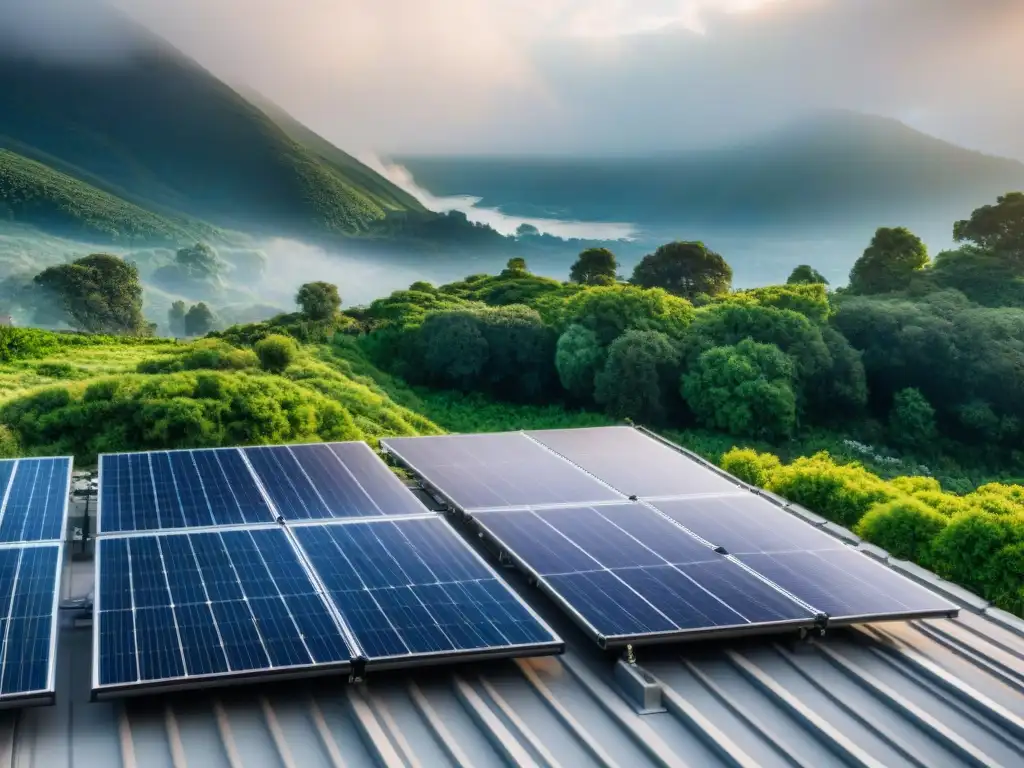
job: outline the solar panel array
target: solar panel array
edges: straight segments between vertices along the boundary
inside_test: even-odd
[[[562,642],[441,517],[426,509],[364,442],[112,454],[100,456],[100,505],[98,512],[97,596],[95,601],[93,693],[96,698],[165,689],[181,689],[276,677],[292,677],[429,663],[480,656],[521,656],[562,651]]]
[[[54,698],[59,586],[64,557],[64,545],[71,476],[71,458],[63,457],[0,460],[0,640],[0,707],[52,703]]]
[[[673,447],[628,426],[476,435],[387,439],[381,444],[450,504],[472,516],[483,532],[603,646],[842,624],[885,619],[957,615],[956,606]]]

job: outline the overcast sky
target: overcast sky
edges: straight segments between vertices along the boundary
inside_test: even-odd
[[[227,81],[256,89],[341,146],[353,152],[414,153],[648,152],[728,142],[819,108],[838,107],[888,114],[941,137],[993,153],[1024,157],[1024,0],[173,0],[110,0]],[[64,41],[84,39],[78,22],[66,25]],[[60,26],[35,23],[33,33],[58,35]],[[38,5],[44,0],[0,0]]]

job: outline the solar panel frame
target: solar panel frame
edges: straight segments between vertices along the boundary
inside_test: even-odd
[[[455,660],[467,662],[559,654],[565,650],[565,642],[535,610],[508,584],[476,549],[452,528],[444,518],[429,512],[415,516],[358,518],[296,521],[287,525],[290,532],[306,527],[332,527],[356,525],[374,525],[414,520],[424,520],[435,521],[445,529],[457,546],[464,548],[471,558],[513,598],[539,626],[551,636],[552,642],[482,647],[478,649],[445,651],[396,655],[368,656],[350,625],[349,630],[353,633],[355,646],[363,654],[367,670],[386,670],[424,666],[447,660]],[[338,605],[302,543],[296,534],[295,544],[322,591],[340,615],[345,614]]]
[[[180,529],[172,531],[135,531],[104,535],[97,543],[95,554],[95,571],[97,578],[93,604],[91,700],[96,701],[179,691],[197,690],[253,683],[302,679],[350,672],[357,658],[358,646],[346,624],[337,614],[333,601],[326,599],[319,578],[311,573],[302,551],[285,527],[278,523],[249,524],[199,529]],[[335,623],[350,653],[350,658],[344,661],[324,662],[212,673],[192,676],[181,676],[125,683],[101,684],[100,679],[102,592],[100,581],[103,541],[123,539],[219,534],[233,531],[249,532],[262,530],[281,531],[305,573],[310,579],[327,612]],[[136,655],[140,654],[136,639]]]
[[[601,632],[551,581],[498,535],[487,527],[486,519],[499,515],[518,515],[557,509],[552,507],[536,507],[529,510],[491,510],[475,513],[471,517],[483,539],[501,552],[579,625],[601,648],[610,649],[632,645],[637,646],[669,642],[696,641],[711,638],[726,638],[810,629],[821,624],[821,617],[814,614],[813,609],[794,596],[776,586],[744,563],[732,561],[741,569],[795,603],[807,607],[808,615],[805,619],[788,620],[685,629],[609,635]],[[642,502],[637,505],[664,519],[658,512]],[[693,536],[695,543],[714,551],[699,538]],[[591,507],[599,511],[604,505],[573,505],[577,507]],[[613,573],[612,569],[605,568],[606,572]]]

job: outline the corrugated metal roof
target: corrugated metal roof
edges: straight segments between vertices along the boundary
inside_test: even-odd
[[[801,642],[779,637],[639,649],[635,667],[603,653],[516,571],[506,577],[568,641],[565,656],[375,675],[360,685],[324,680],[103,703],[90,703],[91,629],[74,626],[75,610],[63,611],[56,706],[0,713],[0,768],[80,768],[87,766],[142,768],[327,768],[373,766],[621,766],[893,766],[1022,765],[1024,752],[1024,635],[1015,620],[996,612],[997,622],[966,604],[958,619],[903,622],[830,632],[826,637]],[[65,599],[90,592],[92,563],[80,560],[67,569]]]

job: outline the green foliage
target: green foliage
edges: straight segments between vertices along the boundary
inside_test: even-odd
[[[0,363],[24,359],[41,358],[59,351],[79,347],[101,347],[122,345],[139,346],[162,346],[174,343],[166,339],[147,337],[112,336],[44,331],[40,329],[0,326]]]
[[[559,338],[556,346],[555,365],[562,386],[576,398],[585,401],[593,398],[596,373],[604,367],[606,352],[600,344],[596,333],[580,325],[570,325]]]
[[[35,277],[35,283],[58,298],[72,323],[77,327],[88,332],[131,335],[146,335],[149,329],[142,314],[142,289],[136,265],[109,254],[95,254],[78,259],[72,263],[47,268]]]
[[[528,269],[526,260],[520,257],[514,257],[507,260],[506,269],[502,272],[501,277],[508,277],[528,274]]]
[[[792,310],[817,323],[826,323],[831,310],[827,292],[823,284],[797,284],[799,285],[767,286],[739,292],[721,298],[720,301]]]
[[[425,365],[425,373],[442,386],[453,387],[459,389],[470,389],[481,378],[489,353],[488,344],[473,313],[468,311],[433,314],[424,323],[420,331]]]
[[[675,392],[679,374],[680,353],[667,334],[656,331],[629,330],[625,332],[609,346],[605,364],[595,377],[595,399],[610,415],[620,418],[629,418],[642,423],[657,424],[663,422],[671,406],[670,398]]]
[[[212,227],[180,217],[172,218],[146,210],[87,183],[5,149],[0,149],[0,220],[10,220],[33,225],[58,234],[87,239],[94,242],[108,242],[128,245],[141,242],[172,244],[193,239],[198,235],[210,236],[217,233]]]
[[[923,452],[930,450],[937,438],[937,430],[935,420],[935,410],[918,389],[908,388],[896,393],[890,415],[889,427],[893,443]]]
[[[764,488],[769,485],[775,473],[781,466],[781,462],[778,457],[768,453],[759,453],[752,449],[743,449],[734,447],[722,456],[720,462],[722,469],[741,480],[756,487]]]
[[[239,349],[218,339],[203,339],[188,345],[183,345],[175,350],[176,354],[147,359],[137,364],[136,371],[140,373],[155,374],[204,369],[213,370],[245,370],[257,367],[260,362],[253,350]]]
[[[0,423],[0,459],[7,458],[17,458],[23,455],[20,443],[15,432],[5,425]]]
[[[570,282],[585,285],[607,285],[615,281],[618,269],[618,265],[615,255],[608,248],[591,248],[581,252],[570,270]]]
[[[1000,253],[970,245],[966,245],[958,249],[939,253],[932,268],[923,276],[939,289],[953,289],[961,292],[972,301],[990,307],[1011,307],[1024,308],[1024,271]]]
[[[681,393],[701,425],[723,430],[731,434],[776,439],[788,437],[794,429],[796,420],[796,402],[793,390],[794,369],[791,360],[774,345],[760,344],[748,338],[733,346],[716,347],[702,353],[696,362],[682,378]]]
[[[816,270],[808,265],[798,265],[791,273],[787,281],[787,285],[816,284],[827,285],[830,283]]]
[[[887,293],[906,289],[914,273],[926,267],[929,261],[926,246],[918,237],[903,227],[893,228],[881,227],[876,232],[869,246],[855,264],[850,273],[850,290],[855,293],[866,294]]]
[[[294,340],[290,337],[278,334],[271,334],[255,344],[255,352],[263,369],[275,373],[283,372],[293,363],[298,353],[298,348]]]
[[[675,295],[692,300],[701,295],[714,296],[729,291],[732,279],[732,269],[721,255],[709,250],[700,242],[684,242],[678,241],[658,247],[655,252],[644,257],[635,268],[630,282],[645,288],[662,288]]]
[[[947,525],[948,519],[922,501],[911,498],[902,498],[889,502],[876,505],[865,514],[854,528],[855,533],[868,541],[881,547],[897,558],[913,561],[926,567],[930,565],[932,543],[935,538]]]
[[[184,318],[184,325],[185,335],[189,337],[195,337],[204,335],[213,329],[215,322],[215,317],[211,309],[202,301],[191,307],[186,314]]]
[[[992,254],[1004,262],[1019,275],[1024,274],[1024,192],[1011,192],[997,198],[996,205],[985,205],[975,210],[969,219],[959,221],[954,224],[954,237],[957,242],[968,242]]]
[[[336,315],[341,305],[341,298],[336,285],[326,282],[318,281],[304,284],[299,289],[296,296],[296,302],[301,308],[302,312],[308,319],[316,321],[329,320]]]
[[[1013,563],[1016,548],[1024,541],[1024,524],[1020,520],[993,515],[980,511],[969,511],[955,516],[935,539],[932,546],[935,570],[942,576],[1010,609],[1015,609],[1013,601],[1024,587],[1024,570],[1006,572],[1003,567]]]
[[[574,294],[565,301],[558,314],[557,325],[562,331],[570,325],[577,324],[594,332],[603,347],[610,344],[628,330],[656,331],[675,339],[683,338],[694,316],[694,311],[691,304],[660,289],[647,290],[629,285],[593,287]]]

